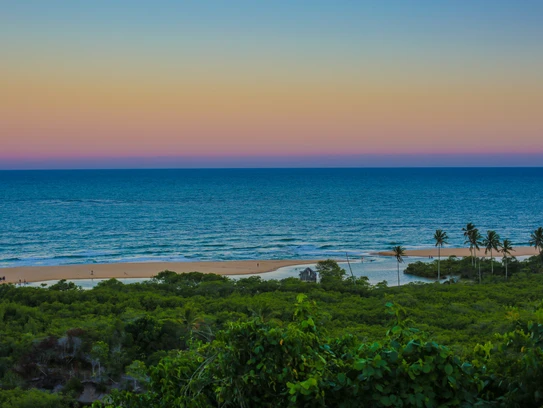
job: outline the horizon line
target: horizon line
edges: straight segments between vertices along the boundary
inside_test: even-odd
[[[325,169],[329,170],[356,169],[500,169],[504,168],[517,169],[536,169],[543,168],[543,165],[537,166],[532,165],[528,166],[512,165],[496,166],[494,165],[486,166],[410,166],[332,166],[316,167],[312,166],[302,167],[125,167],[112,167],[72,168],[12,168],[0,168],[0,172],[51,171],[112,171],[155,170],[321,170]]]
[[[488,154],[472,153],[460,154],[456,153],[380,154],[336,154],[298,155],[210,156],[160,156],[98,157],[94,156],[80,157],[14,158],[0,157],[0,170],[87,170],[98,169],[102,170],[117,169],[221,169],[234,168],[238,169],[275,168],[467,168],[478,168],[483,167],[498,168],[543,167],[543,152],[527,153],[492,153]]]

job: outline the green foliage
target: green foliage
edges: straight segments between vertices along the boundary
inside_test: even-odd
[[[320,282],[323,284],[327,284],[336,282],[341,280],[345,277],[346,273],[345,269],[340,268],[336,261],[329,259],[328,260],[317,262],[316,270],[320,277]]]
[[[102,341],[97,341],[92,347],[90,353],[91,358],[98,363],[99,368],[98,371],[98,375],[102,374],[101,373],[101,365],[105,365],[108,360],[109,354],[109,345]]]
[[[62,279],[55,284],[51,285],[48,290],[57,291],[79,290],[81,290],[82,289],[73,282],[67,282],[66,279]]]
[[[182,406],[190,395],[194,404],[219,406],[282,404],[286,406],[359,406],[364,399],[372,406],[394,406],[401,400],[405,404],[451,404],[461,400],[467,404],[541,407],[537,386],[541,380],[540,329],[534,324],[543,324],[541,307],[542,267],[538,256],[522,262],[509,258],[510,279],[505,282],[502,263],[494,262],[495,277],[490,277],[490,260],[482,263],[484,278],[482,286],[464,280],[454,285],[414,284],[389,288],[383,283],[373,286],[362,278],[353,283],[333,261],[327,261],[322,269],[330,273],[322,284],[307,284],[294,277],[274,282],[252,277],[235,281],[218,275],[161,273],[151,282],[127,285],[115,280],[105,281],[92,290],[58,290],[0,285],[0,388],[23,388],[30,386],[50,390],[60,385],[71,396],[80,389],[72,378],[90,378],[92,369],[98,367],[100,384],[110,392],[113,379],[131,392],[111,391],[111,400],[124,407]],[[440,261],[442,274],[476,274],[470,261],[451,258]],[[390,307],[394,314],[383,313],[383,306],[389,301],[404,308]],[[122,375],[128,372],[138,384],[123,383]],[[425,400],[415,397],[422,388]],[[453,377],[458,387],[451,386],[449,376]],[[422,267],[438,269],[434,263]],[[408,315],[415,323],[405,320]]]
[[[84,385],[81,382],[77,377],[71,377],[66,383],[63,389],[63,392],[67,394],[71,394],[77,396],[78,396],[82,393],[84,389]]]
[[[490,387],[495,395],[500,395],[509,407],[539,407],[543,405],[543,301],[531,317],[537,320],[527,322],[519,320],[520,316],[516,309],[512,309],[508,314],[508,318],[515,321],[515,329],[504,334],[496,334],[494,344],[489,342],[483,346],[479,345],[475,349],[488,366],[492,373]]]
[[[62,395],[41,391],[35,389],[27,390],[23,390],[19,388],[11,390],[0,390],[0,408],[68,408],[70,405],[70,401]]]
[[[137,382],[143,383],[147,382],[148,376],[147,372],[147,368],[144,363],[138,360],[134,360],[130,365],[126,367],[126,374],[134,379],[134,389],[136,390],[138,387]]]
[[[540,262],[536,257],[532,257],[527,260],[521,262],[513,257],[507,258],[507,263],[489,259],[478,259],[476,268],[470,258],[457,258],[452,256],[447,259],[441,260],[441,276],[458,277],[466,279],[477,280],[479,271],[479,263],[483,279],[491,278],[493,269],[495,275],[505,278],[506,270],[509,276],[520,273],[539,273],[543,272]],[[429,263],[419,261],[409,264],[403,273],[433,279],[438,277],[438,260]]]
[[[171,406],[237,406],[241,407],[264,406],[329,406],[356,407],[362,400],[374,407],[398,407],[459,406],[475,403],[484,385],[473,365],[456,357],[450,350],[426,339],[417,330],[407,328],[398,319],[389,331],[385,341],[358,345],[352,336],[330,339],[315,323],[316,316],[315,303],[308,301],[304,295],[299,295],[292,321],[285,327],[257,319],[231,324],[227,330],[218,333],[216,340],[209,344],[199,344],[191,350],[179,353],[176,357],[163,359],[152,372],[151,391],[144,396],[127,393],[114,394],[109,402],[113,405],[138,406],[143,400],[152,407]]]
[[[538,227],[537,229],[532,232],[530,237],[529,244],[539,251],[539,256],[541,264],[543,265],[543,227]]]

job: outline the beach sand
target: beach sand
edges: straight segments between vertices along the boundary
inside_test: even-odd
[[[211,273],[222,275],[239,275],[265,273],[274,271],[282,267],[317,263],[320,260],[245,260],[241,261],[214,261],[192,262],[160,262],[136,263],[86,264],[51,266],[39,266],[0,268],[0,276],[6,276],[5,283],[31,282],[66,279],[113,278],[150,278],[165,270],[174,271],[178,273],[194,272]],[[450,256],[464,257],[470,255],[468,248],[441,248],[441,257],[446,258]],[[432,256],[437,259],[437,248],[416,250],[406,250],[406,256],[421,257],[427,257]],[[532,247],[517,247],[511,255],[518,256],[528,256],[537,255],[538,251]],[[393,256],[392,251],[375,252],[373,255]],[[491,254],[485,254],[484,250],[479,250],[476,256],[489,258]],[[494,251],[493,257],[501,258],[501,253]]]
[[[319,260],[245,260],[243,261],[221,261],[199,262],[168,262],[134,263],[88,264],[53,266],[39,266],[4,268],[0,268],[0,276],[6,276],[6,283],[17,283],[21,280],[31,282],[66,279],[113,278],[150,278],[165,270],[174,271],[178,273],[191,272],[213,273],[221,275],[239,275],[261,273],[274,271],[282,267],[306,264],[314,264]]]
[[[441,257],[444,258],[451,256],[462,257],[470,256],[470,252],[469,248],[441,248]],[[406,256],[426,257],[431,256],[437,259],[438,253],[437,247],[432,249],[408,250],[405,251]],[[533,247],[515,247],[512,256],[529,256],[538,255],[539,252]],[[476,256],[488,258],[490,257],[490,252],[485,254],[485,250],[482,249],[476,252]],[[393,251],[383,251],[381,252],[376,252],[377,255],[389,256],[393,256]],[[499,251],[493,251],[493,257],[502,257]]]

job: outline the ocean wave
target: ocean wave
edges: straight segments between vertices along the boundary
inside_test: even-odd
[[[199,247],[208,248],[219,248],[228,247],[228,245],[221,243],[206,243],[202,244],[198,244]]]
[[[64,254],[62,255],[56,255],[50,258],[44,258],[47,259],[83,259],[88,258],[88,256],[73,254]]]
[[[0,258],[0,262],[14,262],[21,261],[21,258],[15,257],[11,257],[13,258]]]

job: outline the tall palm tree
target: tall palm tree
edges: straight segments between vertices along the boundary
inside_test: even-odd
[[[478,259],[479,264],[477,265],[479,265],[478,272],[478,277],[479,283],[480,285],[482,281],[481,266],[481,259]],[[484,256],[483,259],[484,261]]]
[[[474,230],[476,230],[475,226],[473,223],[469,223],[465,226],[467,227],[462,228],[463,234],[465,238],[464,244],[469,244],[470,253],[473,258],[473,247],[472,243],[471,236]],[[474,260],[472,257],[472,265],[474,264]]]
[[[531,233],[529,244],[539,250],[539,254],[541,259],[542,265],[543,263],[543,227],[538,227],[535,231]]]
[[[440,250],[443,246],[443,245],[448,243],[447,241],[448,237],[446,233],[442,229],[437,229],[434,235],[434,239],[436,243],[435,246],[438,247],[438,281],[440,281]]]
[[[400,284],[400,276],[399,267],[400,263],[403,263],[403,256],[405,256],[405,249],[401,246],[395,246],[391,249],[397,261],[397,267],[398,287]]]
[[[489,251],[490,251],[491,261],[491,266],[492,276],[493,274],[493,252],[491,251],[495,250],[498,251],[501,246],[500,237],[495,231],[489,230],[488,229],[487,233],[482,242],[485,247],[485,254]]]
[[[509,279],[508,278],[508,268],[507,259],[510,254],[511,256],[511,251],[515,251],[514,250],[509,239],[504,239],[502,243],[502,248],[501,246],[504,261],[505,265],[505,280]]]
[[[473,256],[474,256],[473,260],[474,264],[473,265],[476,270],[477,262],[478,259],[479,261],[479,282],[480,284],[482,279],[481,272],[481,261],[476,255],[480,248],[479,246],[482,245],[482,237],[477,228],[474,228],[470,233],[469,237],[470,243],[473,249]]]

